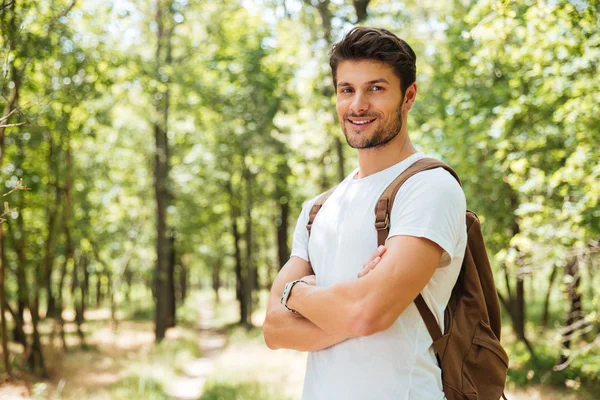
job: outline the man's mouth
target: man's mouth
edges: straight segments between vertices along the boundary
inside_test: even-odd
[[[357,126],[361,126],[369,124],[373,122],[377,118],[373,118],[369,119],[364,118],[362,119],[348,119],[348,121],[352,124]]]

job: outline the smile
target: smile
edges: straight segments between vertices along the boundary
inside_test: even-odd
[[[365,125],[370,123],[376,120],[374,119],[369,119],[355,120],[351,120],[349,119],[348,121],[353,124],[356,125]]]

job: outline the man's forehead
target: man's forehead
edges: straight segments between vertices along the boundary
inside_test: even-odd
[[[388,64],[375,60],[344,60],[337,66],[337,78],[338,86],[342,86],[350,84],[353,85],[371,83],[375,81],[379,81],[382,83],[392,83],[394,80],[399,81],[395,74],[393,67]]]

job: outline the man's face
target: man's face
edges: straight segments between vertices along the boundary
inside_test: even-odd
[[[392,67],[387,64],[377,61],[365,60],[355,61],[348,60],[340,62],[337,68],[337,86],[336,105],[339,121],[348,143],[351,147],[359,149],[373,148],[387,144],[398,135],[402,127],[402,105],[404,98],[401,89],[400,79],[396,75]]]

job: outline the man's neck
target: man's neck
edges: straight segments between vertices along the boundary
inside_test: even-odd
[[[394,140],[383,146],[374,148],[358,150],[358,158],[359,170],[354,179],[360,179],[366,177],[390,167],[406,159],[417,151],[411,142],[406,131],[402,131]]]

